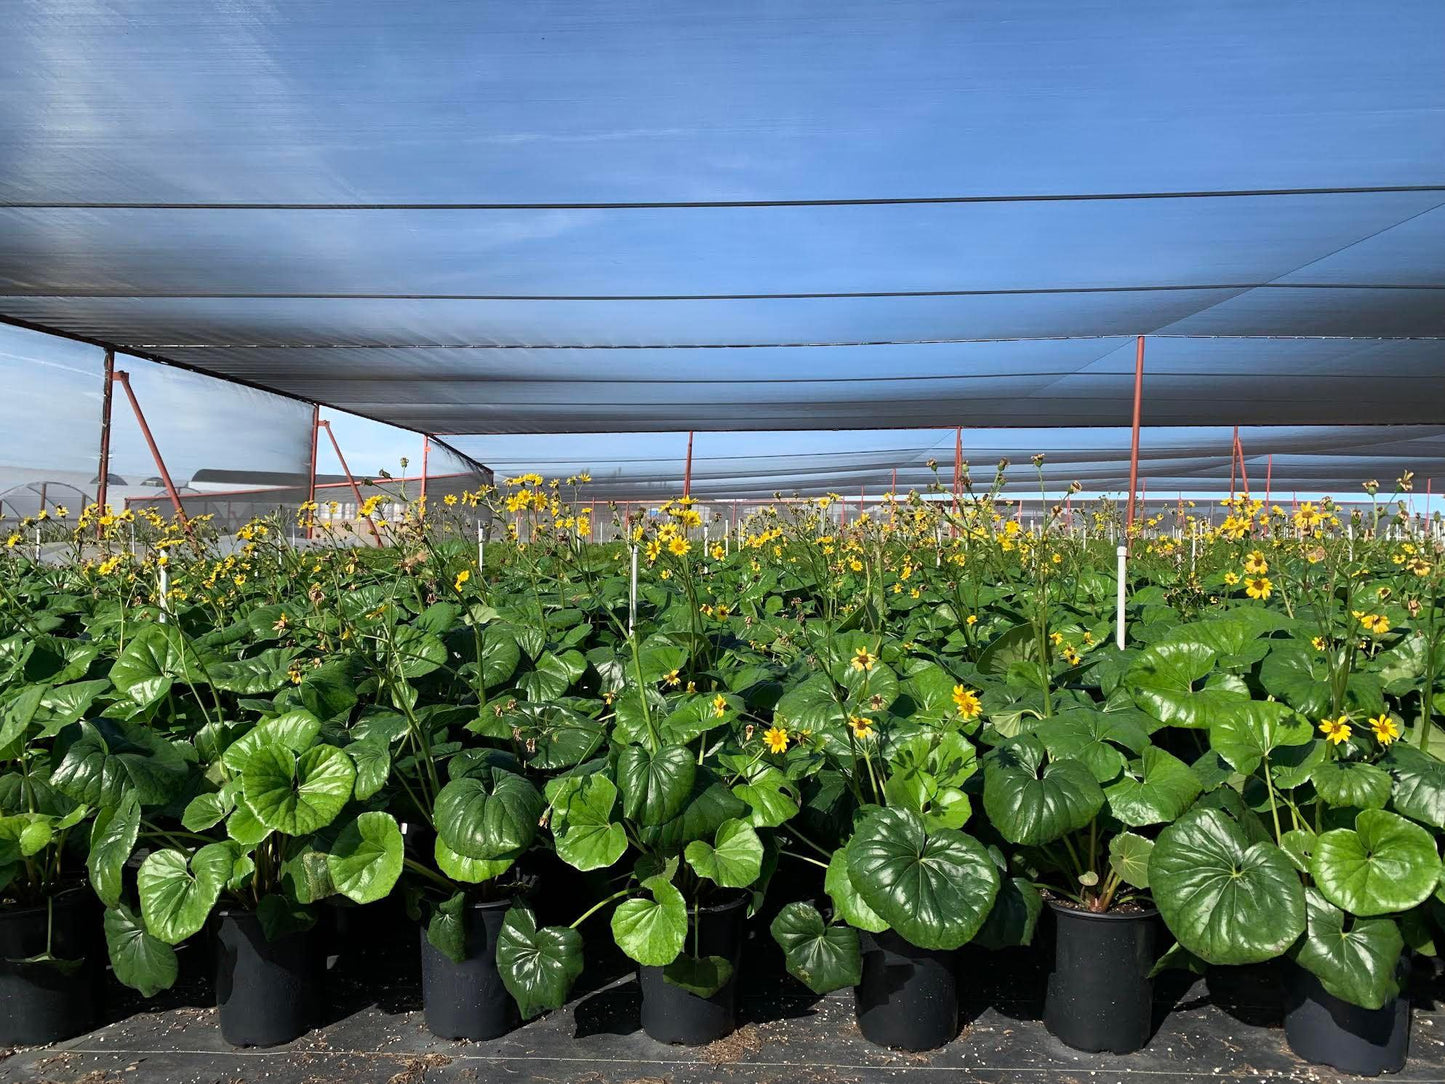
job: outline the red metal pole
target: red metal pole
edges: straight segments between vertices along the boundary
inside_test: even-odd
[[[1238,425],[1235,428],[1235,449],[1239,462],[1240,477],[1246,494],[1250,491],[1250,485],[1248,479],[1242,443],[1238,435]]]
[[[179,495],[157,446],[144,415],[129,382],[128,373],[121,371],[114,371],[114,380],[120,383],[128,398],[136,417],[144,438],[156,464],[165,488],[174,508],[176,517],[180,522],[188,537],[195,541]]]
[[[690,430],[688,436],[688,441],[685,468],[683,496],[685,497],[690,496],[690,488],[692,465],[694,432]]]
[[[100,516],[104,515],[108,494],[108,478],[110,471],[110,444],[114,374],[114,350],[106,349],[104,356],[104,375],[99,460],[98,488],[96,500],[98,521]],[[97,521],[97,537],[100,537],[102,529]]]
[[[346,476],[358,505],[358,515],[360,515],[363,502],[359,487],[350,471],[343,454],[331,428],[328,420],[321,420],[319,424],[325,427],[337,458]],[[365,517],[378,548],[383,545],[378,529],[370,516]]]
[[[424,519],[427,500],[427,489],[430,440],[429,435],[424,435],[423,455],[422,460],[421,495],[419,507],[419,517]]]
[[[1237,457],[1236,453],[1238,437],[1238,428],[1236,424],[1234,430],[1234,434],[1231,445],[1231,480],[1230,491],[1231,501],[1236,497]]]
[[[307,514],[306,538],[311,540],[314,536],[314,528],[316,517],[316,485],[319,433],[319,405],[313,405],[312,432],[309,477],[309,485],[307,502],[311,506]]]
[[[1142,397],[1142,382],[1144,362],[1145,340],[1141,334],[1136,340],[1136,361],[1134,387],[1130,465],[1130,485],[1126,513],[1126,545],[1128,532],[1134,522],[1136,493],[1138,477],[1138,466]]]

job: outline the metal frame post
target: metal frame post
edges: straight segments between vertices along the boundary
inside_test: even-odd
[[[1246,494],[1250,492],[1250,487],[1242,444],[1238,431],[1237,424],[1234,428],[1234,453],[1238,459],[1239,475]]]
[[[1231,502],[1236,498],[1237,460],[1236,451],[1238,443],[1238,427],[1237,424],[1234,428],[1231,444],[1231,469],[1230,492]]]
[[[1129,489],[1129,493],[1126,511],[1126,544],[1129,540],[1128,534],[1134,522],[1136,493],[1137,486],[1142,398],[1142,383],[1144,364],[1145,340],[1143,334],[1136,337],[1136,357],[1133,402]]]
[[[110,471],[110,449],[114,372],[114,349],[107,349],[104,354],[104,374],[99,459],[98,487],[96,500],[97,510],[97,520],[104,514],[108,495],[108,478]],[[102,529],[97,521],[97,537],[100,537]]]
[[[693,455],[694,432],[689,429],[685,466],[683,493],[684,498],[690,496],[690,490]]]
[[[320,420],[318,424],[326,429],[334,451],[351,488],[358,505],[358,515],[361,515],[361,509],[363,502],[359,487],[350,471],[340,447],[328,420]],[[376,525],[370,516],[364,516],[378,547],[382,547],[383,543]]]
[[[1271,502],[1272,488],[1272,452],[1267,457],[1266,492],[1266,508],[1267,510]]]
[[[158,448],[146,419],[130,384],[128,372],[117,370],[113,374],[113,381],[120,383],[130,403],[144,438],[159,472],[164,486],[173,505],[176,517],[193,543],[195,540],[189,520],[185,513],[179,494]]]
[[[419,519],[425,519],[427,502],[429,454],[431,439],[429,434],[424,434],[419,512]]]
[[[312,431],[309,474],[308,503],[311,507],[308,511],[306,531],[305,537],[309,540],[313,538],[316,515],[316,486],[320,420],[319,405],[313,404]]]

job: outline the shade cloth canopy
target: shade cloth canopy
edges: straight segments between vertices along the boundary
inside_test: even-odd
[[[0,316],[439,435],[1122,426],[1131,421],[1135,336],[1147,335],[1143,414],[1162,486],[1219,476],[1229,440],[1196,433],[1171,450],[1157,426],[1371,426],[1359,434],[1293,430],[1268,447],[1286,480],[1352,484],[1397,460],[1431,472],[1440,434],[1375,428],[1445,421],[1445,6],[1431,0],[1309,0],[1172,5],[1134,0],[657,5],[625,0],[544,3],[327,0],[268,5],[141,0],[18,0],[0,69]],[[727,467],[718,491],[878,481],[873,462],[822,453],[805,468],[783,461]],[[1059,468],[1117,484],[1119,443],[1060,435],[1036,440]],[[638,467],[637,484],[667,483]]]

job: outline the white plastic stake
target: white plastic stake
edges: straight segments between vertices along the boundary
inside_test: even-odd
[[[630,546],[631,560],[628,630],[629,636],[633,633],[636,621],[637,601],[638,555],[638,546],[634,543]]]
[[[1125,646],[1125,612],[1127,547],[1121,545],[1116,548],[1117,560],[1117,606],[1116,629],[1116,645],[1121,651]]]
[[[38,525],[35,529],[35,536],[34,559],[37,564],[41,561],[41,530]]]
[[[481,519],[479,517],[476,522],[477,563],[479,575],[484,569],[484,533]]]
[[[157,568],[160,605],[159,621],[163,623],[167,622],[169,583],[168,568],[167,564],[158,564]]]

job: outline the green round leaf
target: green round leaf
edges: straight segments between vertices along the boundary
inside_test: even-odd
[[[237,852],[233,844],[226,843],[207,844],[197,850],[188,863],[184,853],[171,849],[153,852],[142,863],[137,879],[141,907],[146,927],[155,937],[168,944],[174,945],[199,931],[231,875]]]
[[[628,842],[624,826],[611,819],[617,800],[617,789],[609,778],[599,773],[585,776],[565,778],[553,793],[553,813],[551,824],[558,856],[577,869],[585,871],[608,867],[615,863],[627,849]]]
[[[769,927],[772,936],[784,951],[787,971],[819,995],[854,985],[861,981],[861,955],[857,931],[845,926],[827,925],[814,907],[801,901],[786,904]]]
[[[1218,809],[1197,809],[1161,831],[1149,860],[1148,877],[1153,897],[1168,928],[1188,951],[1212,964],[1243,964],[1277,957],[1291,945],[1305,927],[1304,893],[1298,877],[1288,857],[1276,845],[1261,841],[1250,844],[1239,826]]]
[[[1104,794],[1091,771],[1079,761],[1051,760],[1045,765],[1045,747],[1032,737],[1024,736],[1003,743],[985,757],[984,807],[993,826],[1010,842],[1031,846],[1045,844],[1088,824],[1104,804]]]
[[[683,947],[688,927],[687,907],[681,894],[664,876],[654,876],[643,881],[642,887],[651,894],[652,899],[633,898],[624,901],[613,913],[611,927],[616,943],[629,957],[646,966],[665,966],[674,960]]]
[[[755,830],[745,821],[734,819],[725,822],[719,827],[713,845],[701,840],[689,843],[684,852],[688,863],[699,876],[709,879],[723,887],[742,888],[749,886],[759,877],[764,853],[762,843]]]
[[[1442,868],[1433,839],[1425,829],[1397,815],[1381,810],[1364,810],[1356,817],[1355,829],[1337,829],[1321,834],[1314,847],[1310,870],[1320,890],[1331,903],[1355,915],[1370,916],[1406,910],[1422,902],[1434,891]]]
[[[1386,918],[1348,919],[1344,912],[1330,903],[1321,892],[1312,887],[1306,890],[1307,932],[1295,951],[1295,961],[1316,976],[1329,994],[1368,1009],[1379,1009],[1398,995],[1397,966],[1405,942],[1394,920]]]
[[[533,913],[525,907],[514,907],[508,910],[498,937],[497,962],[503,983],[516,1001],[523,1018],[529,1019],[543,1011],[560,1008],[565,1002],[572,984],[583,970],[583,943],[581,935],[575,929],[558,927],[537,928]]]
[[[528,779],[499,768],[490,768],[476,775],[451,780],[439,791],[435,804],[435,822],[439,837],[454,851],[466,857],[491,861],[517,857],[529,846],[535,836],[545,800]]]
[[[1130,832],[1122,832],[1112,838],[1109,844],[1110,868],[1123,882],[1139,889],[1149,889],[1149,860],[1154,847],[1154,841]]]
[[[1151,745],[1144,749],[1135,775],[1134,767],[1119,781],[1104,789],[1110,812],[1125,825],[1140,826],[1171,822],[1187,811],[1202,789],[1200,782],[1190,767],[1166,751]]]
[[[1321,799],[1332,806],[1362,809],[1380,809],[1389,801],[1391,790],[1391,778],[1383,768],[1365,762],[1334,759],[1326,761],[1314,768],[1310,777]]]
[[[860,825],[847,846],[848,873],[852,884],[867,905],[907,941],[921,948],[954,949],[971,939],[986,919],[999,888],[999,874],[987,851],[974,838],[949,828],[929,834],[919,816],[905,810],[884,809],[871,814]],[[1080,766],[1089,782],[1097,788],[1091,776]]]
[[[1194,642],[1160,643],[1145,649],[1125,674],[1122,682],[1139,706],[1166,724],[1183,727],[1206,728],[1225,710],[1240,701],[1248,700],[1248,693],[1232,685],[1205,685],[1203,680],[1215,673],[1217,653],[1205,644]]]
[[[646,826],[661,825],[681,813],[691,797],[696,769],[696,754],[682,746],[665,746],[654,752],[640,745],[631,745],[622,749],[617,760],[617,780],[622,794],[624,816]]]
[[[123,903],[106,909],[103,922],[108,952],[116,978],[124,984],[138,990],[144,997],[150,997],[174,984],[178,974],[178,964],[174,949],[148,932],[141,918]]]
[[[289,749],[276,742],[259,747],[247,758],[241,776],[243,801],[258,821],[268,829],[292,836],[309,834],[331,823],[350,799],[356,771],[350,759],[341,749],[328,745],[313,746],[298,757]]]
[[[327,857],[329,872],[337,891],[358,903],[370,903],[387,896],[399,877],[403,866],[403,837],[395,819],[387,812],[373,811],[360,814],[341,830]]]
[[[1241,773],[1251,774],[1262,760],[1277,748],[1307,744],[1313,738],[1313,730],[1308,721],[1286,705],[1270,701],[1248,701],[1233,704],[1215,713],[1210,728],[1210,747]]]

